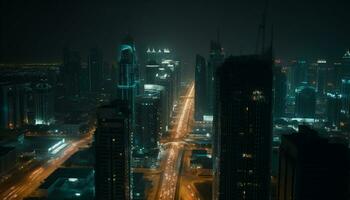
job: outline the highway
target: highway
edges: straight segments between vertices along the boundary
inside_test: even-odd
[[[27,172],[18,180],[14,183],[6,184],[6,188],[0,188],[0,200],[20,200],[34,192],[47,177],[64,163],[68,159],[82,147],[87,145],[92,142],[93,134],[94,130],[91,130],[86,136],[78,140],[73,141],[69,142],[67,147],[60,152],[56,157],[47,161]]]
[[[191,115],[193,109],[194,103],[193,97],[194,95],[194,84],[192,83],[188,89],[185,96],[184,100],[178,105],[182,106],[178,114],[175,118],[176,121],[172,132],[171,133],[171,138],[167,149],[167,153],[165,157],[165,162],[162,164],[164,168],[163,172],[161,176],[158,192],[158,200],[174,200],[176,195],[178,181],[182,159],[182,155],[184,151],[184,147],[181,141],[189,132],[188,128],[188,124],[192,116]]]

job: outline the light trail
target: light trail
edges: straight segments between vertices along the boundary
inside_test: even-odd
[[[187,123],[190,116],[191,109],[193,108],[193,100],[194,90],[194,84],[192,83],[186,95],[185,101],[182,108],[180,113],[180,117],[175,117],[178,121],[174,132],[173,143],[170,144],[167,155],[163,173],[161,178],[158,200],[174,200],[176,195],[176,191],[178,180],[181,162],[182,157],[181,155],[183,151],[183,143],[174,141],[184,136],[187,132],[187,130],[183,128],[184,124]]]
[[[185,115],[188,114],[189,110],[190,102],[194,100],[188,97],[193,97],[194,93],[194,84],[192,84],[191,88],[188,95],[187,96],[183,109],[180,116],[179,122],[177,127],[176,132],[175,138],[178,139],[181,135],[183,127]]]
[[[36,190],[45,179],[58,168],[75,153],[79,151],[79,147],[85,146],[91,142],[93,137],[92,133],[95,131],[91,130],[87,135],[87,136],[77,141],[71,143],[60,153],[56,155],[59,156],[54,159],[49,160],[45,162],[40,166],[35,168],[14,184],[9,186],[10,189],[0,194],[0,199],[5,200],[20,200],[29,195]]]

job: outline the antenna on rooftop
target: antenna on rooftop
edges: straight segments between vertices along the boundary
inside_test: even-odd
[[[266,25],[268,5],[268,0],[265,0],[265,4],[264,11],[263,11],[261,24],[259,26],[258,30],[258,34],[256,46],[256,54],[259,54],[259,49],[260,51],[260,53],[263,54],[265,50],[266,29]],[[260,50],[259,48],[260,46]]]

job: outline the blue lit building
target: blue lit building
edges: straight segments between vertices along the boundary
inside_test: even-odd
[[[341,87],[342,103],[342,112],[345,114],[349,115],[350,107],[350,78],[343,78],[341,81]]]
[[[140,94],[139,81],[139,66],[137,61],[136,50],[134,40],[129,34],[123,40],[121,45],[119,49],[118,66],[118,76],[117,95],[117,99],[123,100],[127,102],[130,108],[130,132],[131,130],[130,138],[131,146],[134,142],[135,120],[135,102],[136,96]]]
[[[39,83],[35,85],[34,92],[35,113],[35,124],[38,125],[43,125],[41,124],[49,125],[53,122],[54,118],[54,95],[53,93],[52,86],[47,83]]]

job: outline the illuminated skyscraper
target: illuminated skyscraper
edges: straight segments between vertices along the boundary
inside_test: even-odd
[[[123,39],[119,49],[118,66],[119,70],[118,75],[118,99],[128,100],[131,104],[134,104],[134,97],[138,94],[139,84],[139,67],[137,61],[136,50],[134,41],[132,37],[129,35]]]
[[[348,115],[349,115],[350,111],[350,78],[343,78],[341,81],[341,87],[342,103],[342,112]]]
[[[39,83],[35,85],[34,92],[35,113],[35,124],[44,124],[48,125],[53,122],[54,118],[54,97],[52,89],[52,86],[46,83]]]
[[[111,104],[100,107],[97,112],[97,125],[95,135],[95,154],[96,158],[95,173],[95,181],[96,199],[100,200],[127,200],[131,199],[131,189],[130,154],[131,150],[130,141],[131,126],[130,121],[130,107],[127,101],[121,100],[115,100]]]
[[[139,86],[139,71],[137,61],[136,51],[135,44],[133,38],[128,34],[123,40],[119,50],[118,67],[118,76],[117,97],[118,99],[127,101],[130,107],[130,114],[131,138],[130,138],[133,143],[133,133],[135,129],[135,99],[138,94]]]
[[[206,75],[206,67],[207,69],[205,58],[199,55],[196,56],[195,77],[195,120],[198,121],[202,121],[205,114],[207,114],[207,106],[208,108],[207,101],[207,97],[206,80],[207,82]]]
[[[272,128],[272,103],[273,99],[272,90],[272,59],[254,55],[248,56],[230,57],[218,68],[216,78],[216,94],[214,118],[214,145],[213,149],[214,169],[213,200],[268,200],[270,192],[270,171]]]
[[[349,50],[347,51],[346,51],[344,55],[343,55],[339,64],[340,64],[339,69],[340,67],[339,72],[339,77],[338,75],[339,81],[344,78],[349,78],[350,76],[350,50]]]
[[[135,109],[136,97],[140,92],[140,80],[139,67],[137,59],[135,44],[134,39],[128,34],[123,40],[121,45],[119,49],[118,66],[118,76],[117,95],[117,99],[125,101],[128,105],[130,114],[128,119],[129,121],[129,125],[127,137],[129,149],[128,153],[130,157],[131,162],[133,157],[132,153],[135,147],[135,139],[136,122],[135,124],[136,116]],[[133,174],[131,171],[130,176],[130,184],[131,196],[133,193],[132,189],[133,187]],[[130,165],[128,165],[129,170],[130,172]]]

